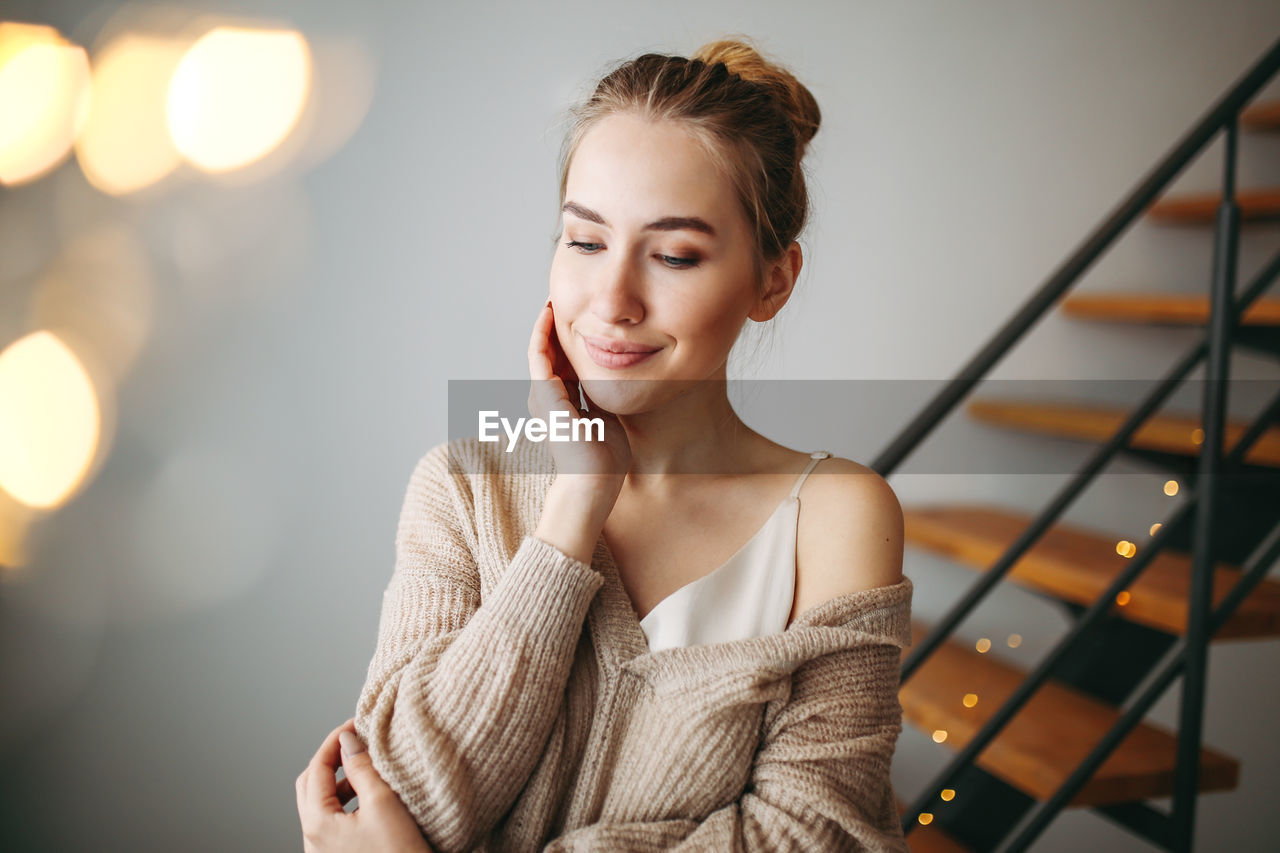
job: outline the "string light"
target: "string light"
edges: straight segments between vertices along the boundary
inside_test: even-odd
[[[978,699],[977,694],[969,693],[964,696],[962,701],[965,707],[970,708],[976,706]]]
[[[933,740],[937,743],[943,743],[947,738],[947,730],[938,729],[940,730],[935,730],[932,736]]]
[[[955,797],[955,793],[954,789],[949,788],[943,789],[940,795],[944,801],[951,801]]]
[[[1127,590],[1123,590],[1116,595],[1116,602],[1118,606],[1125,606],[1131,601],[1131,595]]]
[[[1178,492],[1178,484],[1176,480],[1167,480],[1164,485],[1164,493],[1168,496],[1175,496]]]
[[[986,653],[992,644],[988,638],[981,638],[975,643],[976,650],[980,653]]]
[[[927,825],[932,822],[933,816],[931,813],[923,812],[918,815],[918,822],[922,825]]]
[[[1149,530],[1149,535],[1154,537],[1159,529],[1162,527],[1162,523],[1158,522],[1152,524]]]
[[[1016,633],[1009,635],[1007,642],[1010,648],[1016,648],[1020,645],[1022,638],[1020,634]]]

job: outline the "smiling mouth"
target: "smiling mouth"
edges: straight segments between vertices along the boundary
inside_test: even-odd
[[[652,347],[604,338],[592,337],[583,335],[583,340],[591,346],[600,351],[618,354],[649,354],[659,351],[660,347]]]
[[[609,369],[625,369],[641,363],[654,356],[660,349],[641,351],[619,352],[603,349],[584,336],[583,340],[588,355],[596,365]]]

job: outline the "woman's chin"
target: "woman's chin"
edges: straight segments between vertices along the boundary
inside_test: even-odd
[[[661,404],[660,393],[662,380],[627,379],[608,377],[601,378],[585,378],[580,381],[593,409],[601,409],[616,416],[637,415],[652,410]]]

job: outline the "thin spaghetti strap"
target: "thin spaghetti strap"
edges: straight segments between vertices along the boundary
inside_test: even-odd
[[[789,494],[789,498],[797,498],[804,481],[812,470],[820,460],[831,456],[830,452],[823,450],[811,452],[811,460],[800,476]]]

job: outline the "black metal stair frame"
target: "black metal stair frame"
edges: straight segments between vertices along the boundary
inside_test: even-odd
[[[1167,643],[1166,663],[1158,671],[1149,655],[1165,647],[1151,646],[1141,666],[1157,675],[1055,795],[1032,810],[1035,801],[1023,794],[1009,813],[1003,799],[999,816],[983,810],[984,838],[959,839],[989,849],[1024,851],[1081,788],[1178,675],[1183,675],[1173,809],[1167,815],[1143,803],[1097,806],[1095,811],[1170,851],[1191,851],[1198,784],[1208,641],[1280,556],[1280,522],[1260,537],[1238,583],[1215,610],[1210,608],[1213,571],[1222,554],[1216,529],[1224,480],[1243,470],[1245,453],[1280,414],[1280,395],[1257,417],[1227,457],[1222,453],[1229,358],[1241,314],[1280,276],[1280,253],[1270,260],[1238,298],[1234,298],[1240,215],[1235,188],[1236,138],[1240,111],[1280,69],[1279,39],[1202,117],[1006,323],[875,459],[870,466],[886,479],[1014,345],[1081,276],[1221,130],[1225,136],[1222,194],[1215,230],[1210,322],[1204,338],[1189,350],[1136,408],[1111,439],[1096,451],[991,568],[985,572],[915,647],[902,666],[901,679],[904,684],[1052,524],[1118,451],[1132,452],[1127,442],[1195,366],[1207,356],[1202,412],[1203,438],[1194,486],[1146,547],[1085,612],[1019,688],[901,815],[904,833],[914,830],[919,814],[939,806],[941,790],[961,778],[978,782],[985,776],[974,760],[1045,681],[1077,657],[1092,635],[1096,641],[1120,591],[1131,584],[1166,544],[1194,523],[1190,609],[1185,635]],[[988,776],[993,785],[979,785],[984,791],[1004,784]],[[1008,839],[1018,820],[1023,824],[1015,837]]]

